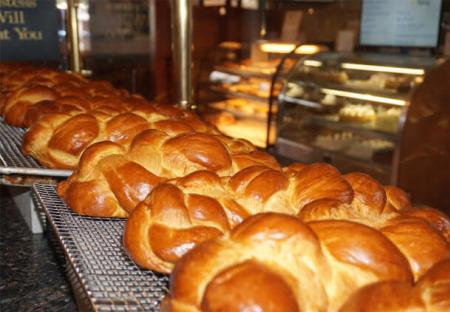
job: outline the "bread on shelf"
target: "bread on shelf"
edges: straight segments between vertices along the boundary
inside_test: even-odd
[[[415,284],[398,281],[383,281],[368,285],[358,290],[350,296],[339,311],[345,312],[364,311],[370,312],[399,311],[450,311],[450,260],[445,260],[435,265]]]
[[[172,275],[169,310],[175,311],[181,308],[231,311],[251,307],[263,311],[336,311],[355,290],[371,283],[383,280],[395,280],[410,283],[414,280],[406,259],[400,251],[385,237],[378,231],[357,223],[346,221],[322,221],[306,224],[294,217],[281,214],[266,213],[251,216],[229,233],[200,245],[188,253],[178,261]]]
[[[106,140],[118,143],[122,145],[129,145],[135,136],[142,131],[154,127],[154,123],[163,120],[176,120],[185,125],[191,131],[208,132],[206,131],[217,132],[214,128],[210,127],[200,120],[200,118],[193,114],[174,107],[167,107],[163,105],[153,105],[147,102],[141,103],[118,98],[114,101],[103,99],[98,102],[94,111],[85,112],[81,111],[73,111],[69,113],[51,114],[44,116],[29,129],[24,137],[22,148],[25,154],[31,156],[47,167],[54,168],[64,168],[71,169],[76,167],[83,151],[89,146],[97,142]]]
[[[439,258],[430,258],[427,269],[419,275],[414,275],[414,259],[426,256],[419,254],[424,245],[413,245],[422,239],[413,235],[409,246],[417,251],[416,255],[404,251],[404,246],[381,231],[367,225],[344,219],[313,221],[305,223],[294,217],[275,213],[264,213],[251,216],[229,233],[201,244],[181,258],[176,264],[172,274],[170,296],[165,303],[166,311],[175,311],[179,309],[232,311],[250,307],[265,311],[366,311],[367,299],[373,298],[373,307],[385,307],[374,311],[394,311],[386,307],[403,308],[409,307],[408,301],[420,301],[422,306],[447,307],[450,298],[449,283],[450,246],[446,245],[447,254]],[[424,292],[408,293],[419,297],[392,298],[388,292],[374,292],[385,283],[400,284],[411,289],[414,284]],[[409,235],[410,228],[399,230],[405,237]],[[428,256],[434,253],[427,250],[422,251]]]
[[[108,81],[94,81],[88,80],[78,75],[50,69],[39,69],[31,67],[25,67],[14,70],[10,73],[0,77],[2,84],[0,91],[0,112],[8,124],[19,127],[30,126],[29,119],[25,122],[25,117],[35,104],[40,104],[42,107],[42,102],[52,102],[54,107],[58,107],[60,103],[59,99],[69,97],[75,97],[90,103],[95,103],[96,99],[107,98],[112,102],[117,98],[130,97],[129,93],[126,90],[114,88]],[[89,106],[78,106],[79,109],[87,111],[94,108]],[[60,108],[58,112],[65,112],[64,108]],[[54,108],[50,111],[53,112],[58,109]],[[48,110],[48,103],[46,107]]]
[[[219,236],[228,231],[231,227],[240,222],[249,215],[246,211],[230,198],[221,182],[221,178],[212,171],[198,171],[181,178],[158,185],[144,201],[140,203],[130,215],[127,221],[124,233],[124,247],[132,259],[142,267],[151,269],[161,272],[169,273],[173,268],[173,264],[182,255],[203,241]]]
[[[111,142],[99,142],[89,147],[83,154],[76,170],[70,178],[59,185],[58,190],[60,195],[75,212],[85,215],[108,217],[126,217],[140,201],[144,200],[154,186],[162,179],[181,177],[198,170],[209,170],[215,172],[221,176],[227,176],[246,167],[259,164],[278,168],[278,164],[269,154],[259,151],[247,141],[228,138],[219,134],[195,133],[189,125],[180,122],[163,120],[154,123],[151,129],[143,131],[136,136],[128,147]]]
[[[248,217],[258,213],[270,211],[294,215],[311,201],[329,198],[333,198],[343,203],[351,201],[352,191],[348,183],[329,165],[318,164],[306,166],[299,171],[295,168],[289,168],[284,172],[259,165],[244,168],[231,177],[218,177],[214,172],[199,171],[192,173],[186,177],[162,183],[154,189],[147,199],[131,212],[126,224],[124,234],[124,246],[131,258],[142,267],[160,272],[170,273],[176,261],[188,251],[200,243],[220,234],[227,232]],[[156,231],[172,239],[165,241],[168,246],[162,246],[156,238],[151,239]],[[222,220],[220,224],[216,223],[217,218]],[[177,252],[168,252],[169,249]]]

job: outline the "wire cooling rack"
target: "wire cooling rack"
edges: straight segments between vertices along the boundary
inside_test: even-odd
[[[54,231],[65,253],[67,270],[78,304],[96,311],[158,311],[161,300],[168,291],[169,277],[152,271],[139,269],[127,255],[122,247],[122,238],[125,221],[121,219],[105,219],[85,217],[72,213],[56,192],[54,185],[40,184],[33,184],[33,197],[38,207],[42,207],[47,218],[47,223]]]
[[[23,154],[21,148],[22,140],[26,130],[8,125],[0,118],[0,174],[10,175],[8,174],[32,175],[58,177],[68,177],[72,172],[69,170],[47,169],[42,166],[32,158]]]

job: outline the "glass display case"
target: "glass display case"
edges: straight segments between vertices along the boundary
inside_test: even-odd
[[[365,54],[348,54],[325,52],[303,58],[288,75],[278,99],[279,111],[277,119],[277,138],[275,146],[276,153],[291,160],[303,162],[327,162],[334,165],[343,172],[360,171],[370,174],[386,184],[398,184],[399,164],[405,123],[409,117],[408,111],[411,107],[424,104],[413,102],[414,95],[427,77],[429,71],[439,63],[436,58],[399,55]],[[446,86],[442,83],[435,88]]]
[[[259,147],[265,148],[269,144],[273,144],[275,139],[274,118],[270,118],[272,114],[276,114],[277,110],[276,105],[271,105],[272,99],[278,96],[282,86],[280,78],[285,77],[296,63],[301,55],[317,52],[321,47],[313,45],[303,45],[272,43],[260,40],[249,47],[243,47],[241,43],[231,42],[225,42],[219,45],[207,59],[200,70],[197,91],[197,100],[199,113],[206,119],[214,124],[224,133],[232,137],[237,137],[246,139]]]

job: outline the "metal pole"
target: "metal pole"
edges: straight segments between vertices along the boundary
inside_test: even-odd
[[[172,48],[174,64],[174,75],[178,90],[178,104],[186,109],[190,109],[192,102],[192,30],[192,7],[191,0],[171,0],[172,12]]]
[[[265,0],[259,0],[259,10],[261,23],[260,24],[260,34],[259,32],[260,39],[265,39],[267,34],[267,30],[266,11],[266,5],[267,1]]]
[[[68,0],[67,3],[68,7],[67,11],[68,17],[68,27],[70,47],[70,62],[71,70],[75,72],[81,72],[81,62],[79,44],[78,17],[77,16],[78,0]]]

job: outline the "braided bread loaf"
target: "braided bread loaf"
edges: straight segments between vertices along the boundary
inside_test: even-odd
[[[397,247],[378,231],[364,225],[347,221],[319,221],[305,224],[293,216],[271,213],[264,213],[249,217],[229,233],[201,244],[189,252],[177,262],[171,278],[171,297],[164,309],[171,311],[293,311],[336,311],[354,291],[368,284],[380,281],[394,280],[412,284],[413,277],[407,260]]]
[[[150,130],[143,131],[136,136],[129,147],[124,146],[111,142],[101,142],[93,145],[84,152],[77,169],[71,177],[59,185],[58,191],[72,209],[84,215],[102,216],[106,217],[117,216],[125,217],[140,201],[144,200],[155,184],[160,181],[160,177],[167,178],[181,177],[198,170],[210,170],[222,176],[226,176],[238,171],[247,166],[258,164],[263,164],[277,168],[278,164],[270,155],[256,150],[254,146],[243,140],[234,140],[223,136],[196,132],[188,125],[179,121],[162,120],[153,123]]]
[[[30,128],[23,138],[22,148],[24,153],[33,157],[42,164],[52,168],[74,168],[78,163],[82,152],[90,145],[105,140],[128,146],[136,135],[143,130],[154,128],[155,121],[173,119],[190,125],[185,129],[201,131],[213,131],[213,129],[204,124],[194,115],[180,109],[154,105],[139,99],[128,98],[112,101],[105,99],[97,101],[94,107],[95,111],[88,113],[81,111],[73,111],[68,113],[50,114],[43,117]],[[125,113],[117,113],[119,108]]]
[[[223,233],[223,226],[217,226],[214,215],[219,216],[225,214],[231,227],[235,226],[251,215],[261,212],[271,211],[295,215],[302,207],[312,201],[330,198],[335,198],[343,203],[350,203],[353,197],[353,192],[349,184],[343,179],[335,168],[326,164],[303,165],[300,171],[300,164],[286,169],[284,174],[279,168],[246,163],[244,168],[231,177],[225,177],[219,178],[215,173],[196,172],[184,178],[169,181],[158,186],[147,199],[138,206],[130,215],[125,228],[124,237],[125,247],[130,255],[140,266],[157,271],[169,273],[177,259],[200,242],[210,238],[199,230],[197,216],[194,212],[201,210],[221,211],[221,213],[201,213],[208,216],[206,222]],[[184,237],[182,239],[164,240],[165,246],[161,246],[161,242],[154,238],[156,230],[167,233],[166,237]],[[191,201],[190,197],[202,195],[202,202]],[[178,250],[176,254],[165,252],[166,249]],[[165,208],[170,212],[170,217],[166,217]]]
[[[67,90],[62,91],[59,86],[49,87],[42,85],[26,85],[13,91],[6,97],[2,112],[6,122],[11,125],[19,127],[30,126],[29,122],[25,122],[30,109],[44,101],[48,101],[52,102],[54,106],[59,106],[60,104],[67,105],[65,97],[76,97],[80,99],[76,102],[71,100],[73,106],[81,110],[88,111],[96,109],[100,105],[105,103],[106,101],[111,102],[108,106],[114,108],[113,103],[117,104],[117,110],[120,111],[124,109],[122,107],[127,98],[120,97],[118,92],[107,89],[103,90],[94,88],[89,89],[88,85],[94,84],[94,82],[78,87],[84,91],[79,92],[76,87],[71,87]],[[59,112],[65,112],[64,107]],[[86,105],[80,105],[84,101]],[[57,101],[62,98],[62,101]]]
[[[324,220],[350,220],[378,229],[397,245],[412,261],[411,266],[416,277],[423,273],[434,263],[450,255],[448,245],[444,238],[448,234],[450,221],[443,215],[430,209],[412,209],[406,194],[400,190],[390,186],[385,188],[367,175],[357,173],[341,176],[335,168],[326,164],[305,165],[297,164],[280,171],[262,166],[250,166],[238,172],[233,177],[203,181],[201,174],[194,174],[189,177],[189,181],[197,181],[194,188],[180,186],[178,181],[169,181],[171,192],[153,193],[150,200],[146,200],[129,216],[124,234],[125,247],[132,258],[143,267],[157,271],[170,272],[174,263],[188,248],[181,248],[188,241],[175,240],[167,244],[166,248],[178,249],[177,257],[165,257],[164,253],[154,251],[152,237],[153,227],[163,227],[174,236],[190,232],[196,233],[196,222],[180,222],[177,217],[195,209],[197,207],[185,199],[194,194],[200,194],[216,209],[227,212],[230,205],[240,212],[237,216],[227,213],[229,222],[233,227],[247,216],[262,212],[279,212],[298,216],[305,221]],[[155,214],[153,205],[157,206],[158,211],[163,211],[165,207],[171,211],[178,209],[180,213],[172,215],[172,218],[160,218],[159,214]],[[424,248],[415,249],[414,245],[420,244],[414,240],[412,245],[402,237],[402,231],[408,231],[408,238],[420,238],[421,234],[427,236],[420,241]],[[189,250],[206,237],[190,235],[189,240]],[[185,203],[174,207],[173,202],[178,200],[181,195]],[[432,213],[434,221],[425,221]],[[214,183],[216,191],[208,189]],[[403,208],[403,213],[392,207]],[[418,217],[426,213],[425,219]]]
[[[103,81],[89,81],[77,75],[48,69],[44,69],[22,68],[2,77],[3,86],[1,91],[0,110],[7,123],[17,127],[29,126],[29,123],[25,121],[28,110],[37,104],[43,101],[49,101],[53,102],[53,106],[58,106],[60,102],[56,99],[67,97],[77,97],[84,100],[91,105],[78,106],[76,107],[87,111],[95,109],[96,100],[91,98],[109,98],[109,101],[113,102],[115,98],[121,98],[129,96],[128,92],[122,89],[115,89],[109,82]],[[65,109],[59,109],[59,112],[65,112]]]
[[[408,283],[397,281],[385,281],[372,284],[364,287],[355,292],[342,307],[339,311],[346,312],[360,311],[373,312],[396,311],[415,311],[419,312],[434,311],[450,311],[450,260],[444,260],[431,268],[414,286]]]
[[[32,67],[20,67],[16,70],[14,70],[5,75],[3,75],[0,81],[1,82],[0,97],[0,111],[4,116],[4,107],[8,98],[10,97],[17,99],[18,94],[13,94],[20,89],[24,89],[19,93],[23,93],[26,89],[35,87],[36,86],[41,86],[54,90],[54,86],[61,84],[75,86],[79,86],[88,83],[88,81],[82,77],[76,74],[66,73],[60,71],[49,69],[39,69]],[[23,100],[28,101],[29,99],[30,92],[26,95],[29,97]]]

